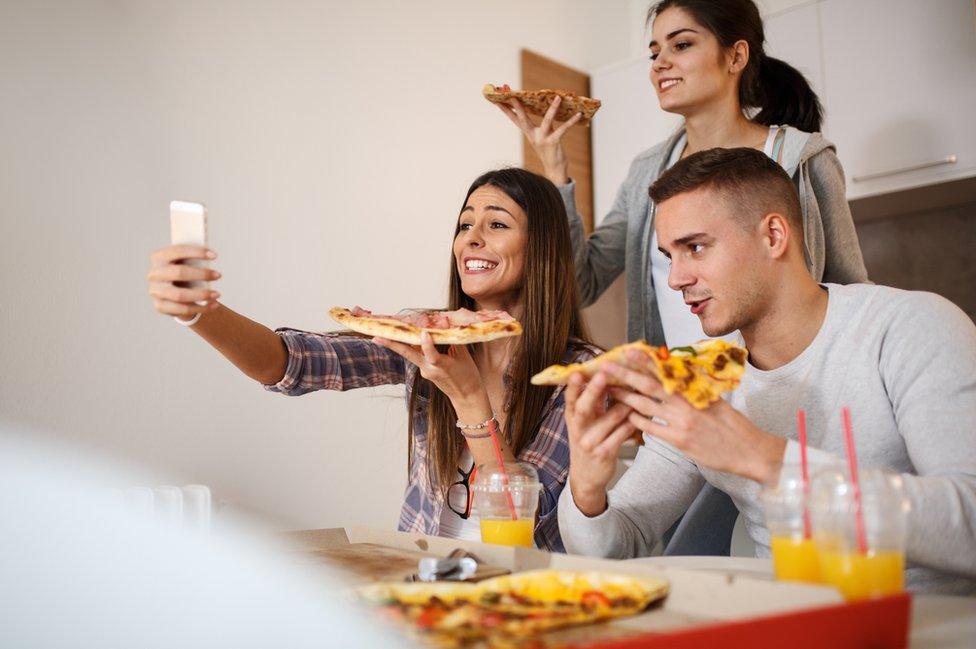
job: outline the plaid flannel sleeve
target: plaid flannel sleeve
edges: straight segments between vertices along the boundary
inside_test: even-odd
[[[396,353],[374,344],[366,339],[342,334],[319,334],[284,328],[276,331],[286,346],[288,358],[284,376],[277,384],[264,386],[267,390],[293,396],[297,396],[316,390],[332,390],[343,391],[363,387],[405,383],[406,361]]]
[[[521,453],[520,459],[530,463],[537,469],[542,487],[535,533],[537,547],[561,552],[565,551],[558,528],[557,507],[560,495],[567,481],[569,462],[568,433],[564,417],[564,394],[559,394],[555,399],[551,408],[545,417],[536,438]]]

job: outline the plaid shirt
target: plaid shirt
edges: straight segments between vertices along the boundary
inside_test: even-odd
[[[285,375],[280,382],[265,389],[295,396],[322,389],[343,391],[357,388],[395,384],[406,384],[408,405],[413,381],[418,369],[396,353],[358,337],[336,334],[319,334],[279,328],[278,332],[287,347],[288,359]],[[535,534],[536,546],[554,551],[565,551],[559,534],[556,511],[559,497],[567,478],[569,462],[569,448],[564,413],[563,387],[558,385],[543,410],[541,423],[534,437],[519,453],[518,459],[531,464],[537,469],[542,485]],[[426,445],[427,423],[426,408],[421,408],[414,415],[414,434],[411,463],[398,529],[432,535],[438,535],[442,510],[445,505],[444,497],[430,488]],[[579,346],[567,350],[562,362],[582,362],[599,354],[598,349],[588,346]]]

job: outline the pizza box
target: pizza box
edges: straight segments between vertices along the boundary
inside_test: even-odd
[[[736,647],[844,648],[895,648],[907,646],[911,597],[905,594],[848,605],[834,589],[820,586],[779,582],[758,576],[711,570],[695,570],[648,565],[640,561],[616,561],[555,553],[529,548],[518,548],[362,527],[349,527],[287,533],[287,538],[316,560],[321,561],[344,573],[351,583],[360,584],[375,581],[399,581],[416,571],[418,559],[425,556],[443,557],[459,547],[478,556],[484,563],[516,572],[535,569],[592,570],[666,578],[670,583],[669,595],[643,614],[596,625],[571,628],[545,634],[545,640],[555,646],[617,649],[706,647],[711,646]]]

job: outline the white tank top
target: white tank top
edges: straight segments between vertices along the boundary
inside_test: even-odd
[[[660,315],[667,347],[686,346],[709,337],[704,334],[699,317],[693,314],[685,303],[681,292],[671,289],[668,285],[668,277],[670,270],[670,262],[658,248],[658,241],[655,229],[651,243],[651,271],[658,308]],[[782,130],[777,126],[770,126],[763,153],[778,161],[783,139],[775,136]],[[686,136],[682,135],[675,145],[667,164],[668,169],[679,160],[687,144]],[[741,335],[737,331],[722,337],[726,339],[741,342]]]

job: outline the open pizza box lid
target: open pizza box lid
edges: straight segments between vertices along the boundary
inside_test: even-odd
[[[595,570],[635,576],[644,575],[667,579],[671,585],[667,599],[642,614],[607,623],[563,630],[545,636],[569,645],[618,647],[639,646],[704,646],[712,642],[729,643],[723,633],[735,633],[737,639],[750,638],[751,646],[767,646],[762,635],[770,630],[800,635],[786,643],[792,647],[816,646],[817,639],[829,638],[832,646],[858,646],[855,636],[878,648],[906,646],[910,596],[904,595],[848,605],[834,589],[820,586],[779,582],[771,579],[728,572],[653,566],[639,560],[617,561],[554,553],[528,548],[510,547],[362,527],[351,527],[288,533],[289,539],[315,557],[335,568],[345,569],[355,584],[377,581],[400,581],[417,570],[417,561],[424,556],[444,557],[457,548],[471,552],[485,563],[517,572],[538,569],[573,570]],[[692,644],[663,643],[666,638],[689,640],[688,633],[698,634]],[[775,646],[784,646],[782,635]],[[851,643],[842,642],[846,634]],[[647,643],[652,633],[655,642]],[[737,641],[733,646],[746,646]]]

